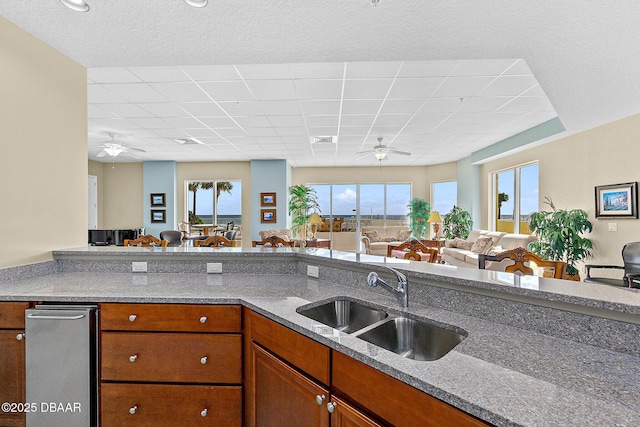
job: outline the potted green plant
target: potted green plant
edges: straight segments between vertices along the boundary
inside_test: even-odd
[[[450,212],[444,215],[443,220],[443,231],[445,239],[452,239],[457,237],[463,239],[467,238],[472,228],[473,222],[469,211],[454,205]]]
[[[430,215],[430,205],[426,200],[419,198],[413,198],[408,204],[409,212],[407,215],[410,221],[410,228],[412,232],[412,238],[421,239],[425,239],[427,233],[428,225],[427,221]]]
[[[552,210],[532,213],[529,227],[539,240],[529,244],[529,249],[544,258],[556,261],[564,261],[567,265],[566,274],[580,280],[576,263],[591,256],[592,243],[590,239],[580,236],[583,233],[592,231],[592,224],[589,220],[586,212],[582,209],[566,210],[556,209],[550,197],[545,197],[545,202]]]
[[[317,195],[315,189],[304,185],[295,185],[289,187],[289,192],[290,198],[288,206],[288,210],[292,220],[292,233],[293,237],[306,238],[306,230],[307,220],[312,210],[320,213],[320,208],[317,199]]]

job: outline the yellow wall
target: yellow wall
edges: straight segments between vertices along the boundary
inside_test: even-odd
[[[486,229],[490,215],[490,173],[509,167],[534,161],[539,161],[539,206],[542,211],[550,208],[543,203],[546,196],[550,196],[557,208],[570,209],[582,209],[587,212],[594,227],[592,233],[588,236],[594,243],[593,256],[589,263],[622,265],[621,252],[623,245],[628,242],[640,240],[640,222],[636,219],[595,219],[595,186],[629,182],[640,181],[640,169],[637,162],[640,157],[640,114],[613,122],[543,145],[484,164],[481,168],[482,184],[482,225]],[[618,232],[607,232],[608,223],[617,223]]]
[[[0,99],[0,141],[2,154],[0,158],[0,221],[4,244],[0,245],[0,268],[51,260],[51,250],[87,245],[87,84],[86,69],[1,17],[0,18],[0,82],[2,89]]]

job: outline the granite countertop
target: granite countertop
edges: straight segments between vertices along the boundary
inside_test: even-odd
[[[296,274],[172,274],[92,273],[56,273],[31,278],[0,283],[0,301],[23,300],[37,301],[242,304],[278,322],[337,350],[343,352],[480,418],[500,426],[635,426],[640,425],[640,358],[447,311],[412,302],[406,311],[396,308],[395,297]],[[390,313],[425,318],[464,329],[469,337],[438,361],[424,362],[406,359],[347,334],[317,327],[318,323],[297,313],[296,308],[339,296],[363,300],[370,304],[386,308]]]

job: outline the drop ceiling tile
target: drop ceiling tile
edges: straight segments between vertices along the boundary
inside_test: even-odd
[[[233,118],[238,124],[244,128],[267,127],[271,127],[271,123],[266,116],[249,116],[247,117],[237,116]]]
[[[374,135],[378,137],[383,136],[388,137],[392,137],[396,135],[402,128],[402,126],[374,126],[371,130],[371,135]]]
[[[452,97],[457,98],[474,96],[478,94],[489,84],[496,78],[492,77],[451,77],[446,79],[438,89],[434,92],[433,97],[440,98],[448,98]],[[489,96],[491,94],[485,94],[485,96]]]
[[[97,84],[89,84],[87,90],[88,102],[97,104],[108,103],[126,103],[127,99],[109,90],[105,87],[101,85]]]
[[[222,110],[224,110],[228,115],[233,116],[247,116],[264,115],[264,110],[261,104],[257,101],[253,101],[231,102],[226,101],[224,102],[218,102],[218,104]]]
[[[288,64],[243,64],[241,65],[236,65],[236,68],[244,80],[265,79],[276,79],[291,78],[291,71]]]
[[[410,114],[385,114],[387,115],[380,114],[376,119],[374,123],[375,126],[399,125],[403,126],[411,119],[412,115]]]
[[[299,101],[260,101],[261,108],[265,111],[268,111],[268,115],[298,115],[302,113]]]
[[[97,105],[93,104],[89,104],[87,112],[88,116],[89,119],[100,118],[112,118],[113,114]],[[111,105],[109,104],[105,104],[105,106]]]
[[[144,128],[151,129],[157,129],[169,128],[173,127],[162,119],[158,118],[132,118],[130,121]]]
[[[276,131],[278,135],[283,137],[287,136],[291,136],[308,137],[307,129],[303,127],[285,127],[281,128],[277,128]]]
[[[420,110],[421,113],[450,113],[456,111],[462,107],[463,103],[458,97],[454,97],[442,98],[438,97],[428,99],[426,103],[422,107]]]
[[[382,100],[348,100],[344,99],[342,107],[342,114],[377,114],[383,102]]]
[[[120,118],[103,118],[101,119],[93,119],[90,124],[93,127],[95,124],[97,128],[102,128],[108,130],[116,130],[116,133],[122,133],[119,131],[125,131],[133,129],[140,129],[145,127],[132,122],[128,119]]]
[[[505,70],[504,75],[528,75],[532,73],[528,65],[524,59],[518,59],[509,69]]]
[[[372,114],[370,115],[362,115],[346,114],[342,116],[340,123],[341,127],[365,127],[368,129],[373,123],[376,116]]]
[[[421,112],[414,115],[410,122],[410,125],[415,126],[421,127],[430,128],[440,123],[446,119],[449,115],[449,113],[425,113]]]
[[[458,61],[409,61],[403,63],[402,67],[397,77],[444,77],[448,76],[456,65]]]
[[[137,105],[155,116],[160,118],[167,117],[183,117],[188,115],[184,111],[175,104],[171,102],[164,102],[162,103],[138,103]]]
[[[393,81],[392,79],[374,79],[370,80],[347,80],[345,84],[344,93],[344,99],[384,99]]]
[[[278,135],[275,129],[271,128],[246,128],[245,131],[246,131],[248,136],[255,137],[273,137],[278,136]]]
[[[531,75],[527,76],[501,76],[480,92],[479,95],[484,96],[514,96],[522,94],[537,85],[535,77]]]
[[[393,78],[402,64],[401,62],[348,62],[346,69],[346,79],[377,78],[385,77],[389,78]]]
[[[294,79],[342,79],[344,70],[344,63],[311,63],[309,64],[290,64],[290,71]]]
[[[305,100],[301,101],[303,113],[308,115],[327,114],[338,114],[340,110],[340,100]]]
[[[341,99],[342,87],[342,80],[330,80],[314,79],[312,80],[295,80],[295,85],[297,89],[298,96],[303,100],[315,99],[320,100]]]
[[[338,134],[337,129],[337,127],[325,126],[323,127],[309,127],[308,130],[310,136],[319,136],[336,135]]]
[[[185,129],[190,129],[205,128],[205,124],[196,119],[187,117],[181,118],[166,118],[162,119],[164,122],[173,127]]]
[[[410,113],[412,114],[419,110],[425,101],[424,99],[387,99],[383,104],[380,114],[406,113]]]
[[[220,116],[221,117],[210,117],[202,118],[201,121],[206,125],[210,127],[215,129],[220,128],[237,128],[238,125],[236,123],[232,118]]]
[[[451,72],[451,76],[498,76],[518,61],[515,59],[505,59],[503,60],[463,60],[459,61]]]
[[[242,81],[233,81],[231,82],[205,82],[199,83],[200,87],[207,92],[210,97],[216,101],[230,101],[234,102],[239,101],[255,101],[254,97]]]
[[[103,109],[111,113],[116,116],[125,118],[142,117],[152,117],[153,115],[135,104],[128,103],[124,104],[113,103],[111,104],[102,104]]]
[[[126,69],[118,67],[114,67],[112,68],[91,68],[87,69],[87,75],[89,79],[97,83],[124,83],[141,82],[141,79]]]
[[[396,79],[387,98],[393,99],[394,98],[427,98],[433,95],[434,92],[444,80],[443,78],[403,78],[401,79]]]
[[[245,81],[254,96],[259,100],[292,100],[298,98],[295,85],[292,79],[287,80],[247,80]]]
[[[503,106],[497,111],[502,112],[552,112],[555,110],[547,97],[517,97],[511,102]]]
[[[509,102],[514,99],[511,97],[504,96],[502,97],[478,97],[468,98],[464,100],[458,111],[467,113],[480,112],[490,112],[495,111]]]
[[[332,115],[330,116],[306,116],[306,122],[308,127],[332,126],[337,127],[338,123],[338,115]]]
[[[340,137],[345,136],[363,137],[367,135],[370,131],[370,127],[366,126],[368,127],[341,127],[339,133]]]
[[[200,82],[208,81],[209,82],[215,82],[241,80],[233,65],[214,65],[212,66],[187,66],[181,67],[184,72],[194,80]]]
[[[159,82],[191,82],[191,79],[178,67],[129,67],[128,70],[132,73],[140,78],[140,80],[150,83]]]
[[[211,130],[207,128],[197,128],[193,129],[189,129],[184,132],[190,137],[196,138],[202,141],[204,137],[205,138],[215,138],[216,134]]]
[[[239,128],[216,128],[215,131],[217,134],[223,137],[244,136],[246,136],[246,132],[243,130]]]
[[[182,116],[191,115],[195,117],[201,118],[206,117],[223,117],[227,115],[216,103],[210,102],[194,102],[192,103],[180,103],[176,105],[182,110]]]
[[[305,123],[304,119],[302,115],[284,115],[280,116],[267,116],[268,120],[273,126],[277,128],[284,127],[305,127]]]
[[[152,83],[149,85],[170,100],[176,102],[205,102],[211,100],[207,94],[201,90],[197,84],[189,82],[190,83]]]
[[[131,102],[139,103],[152,102],[166,102],[169,100],[149,85],[145,83],[126,83],[124,84],[104,84],[103,87],[108,90]]]

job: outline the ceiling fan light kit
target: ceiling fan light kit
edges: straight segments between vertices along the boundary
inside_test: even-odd
[[[70,9],[75,11],[82,12],[88,12],[90,9],[90,5],[83,0],[59,0],[60,3]]]
[[[200,8],[207,6],[208,2],[208,0],[184,0],[184,2],[193,7]]]

